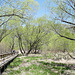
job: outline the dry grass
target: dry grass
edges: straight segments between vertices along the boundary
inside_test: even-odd
[[[29,54],[29,56],[22,56],[20,55],[17,59],[16,57],[15,61],[10,64],[10,65],[5,71],[2,75],[61,75],[59,74],[64,75],[65,72],[65,74],[66,75],[66,73],[70,73],[70,75],[75,75],[75,72],[73,67],[74,67],[75,61],[75,60],[72,59],[68,60],[62,60],[64,59],[58,60],[54,60],[52,59],[54,54],[56,53],[50,51],[46,51],[45,53],[45,51],[41,54]],[[67,66],[70,64],[72,66],[74,66],[72,67]],[[63,55],[62,52],[61,54]]]

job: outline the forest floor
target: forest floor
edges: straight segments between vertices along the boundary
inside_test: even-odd
[[[3,75],[75,75],[75,60],[72,59],[68,60],[63,60],[65,59],[59,60],[53,60],[51,57],[51,53],[50,55],[46,54],[48,55],[42,54],[44,55],[40,54],[29,54],[29,56],[24,56],[20,55],[11,63],[10,64],[7,68],[2,74]]]

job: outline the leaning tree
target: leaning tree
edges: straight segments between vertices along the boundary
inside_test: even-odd
[[[75,0],[47,0],[48,4],[47,4],[47,7],[49,9],[50,14],[52,14],[52,16],[51,16],[52,20],[55,20],[55,23],[57,23],[60,22],[61,23],[60,28],[62,25],[67,25],[67,28],[64,26],[63,27],[65,27],[66,31],[68,28],[70,31],[69,31],[69,34],[71,31],[73,32],[73,35],[75,33],[74,30],[75,30]],[[65,36],[64,33],[61,34],[58,30],[57,28],[55,28],[55,26],[51,26],[54,30],[60,37],[63,37],[67,39],[75,41],[75,38],[70,36],[67,36],[67,34]],[[73,57],[68,53],[70,55],[70,57],[75,58]],[[53,3],[52,5],[51,3]],[[71,30],[70,29],[71,29]],[[72,34],[72,33],[71,33]]]

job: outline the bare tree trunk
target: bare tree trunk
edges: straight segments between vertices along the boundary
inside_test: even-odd
[[[36,54],[36,48],[34,53]]]
[[[11,39],[13,39],[13,43],[11,47],[11,53],[14,48],[14,38]]]
[[[27,57],[28,55],[31,51],[33,49],[30,49],[26,54]]]
[[[26,54],[27,57],[28,55],[32,50],[32,46],[30,42],[30,49]]]
[[[19,47],[20,51],[22,54],[23,56],[24,54],[22,51],[20,43],[20,39],[19,41]]]
[[[22,45],[22,41],[20,41],[21,43],[21,47],[25,55],[25,51]]]
[[[36,49],[37,51],[37,44],[35,47],[35,53],[34,51],[35,55],[37,53]]]
[[[14,48],[14,43],[11,48],[11,53]]]

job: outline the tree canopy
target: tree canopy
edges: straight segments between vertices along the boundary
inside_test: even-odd
[[[47,0],[46,3],[45,3],[49,13],[47,16],[47,14],[41,17],[35,18],[35,14],[36,14],[39,8],[39,3],[37,1],[33,0],[2,0],[0,2],[0,20],[0,43],[7,44],[8,44],[9,47],[11,52],[14,49],[19,49],[22,54],[25,55],[25,54],[27,55],[32,51],[34,51],[35,54],[37,49],[38,50],[40,51],[43,50],[51,50],[62,51],[64,52],[69,49],[71,51],[75,50],[74,49],[75,33],[75,2],[74,0]],[[65,38],[62,38],[63,37]]]

